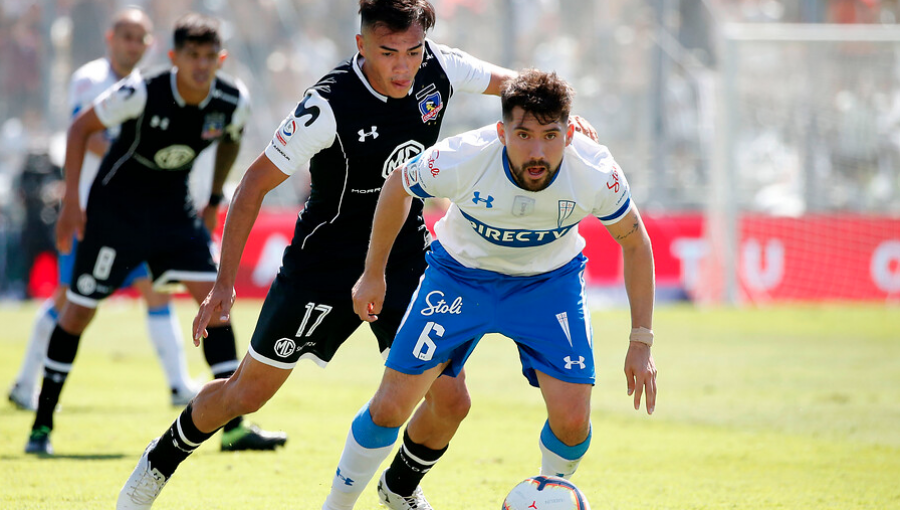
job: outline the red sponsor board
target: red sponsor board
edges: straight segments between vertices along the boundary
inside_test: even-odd
[[[828,215],[797,218],[777,218],[765,216],[748,216],[741,220],[737,253],[738,284],[741,300],[754,303],[797,301],[857,300],[900,300],[900,219],[851,215]],[[644,221],[653,245],[657,285],[660,297],[705,297],[709,289],[721,290],[723,276],[711,270],[710,244],[704,237],[704,220],[701,214],[646,215]],[[284,249],[292,238],[297,210],[261,210],[244,250],[236,281],[236,291],[239,297],[264,297],[280,265]],[[589,217],[580,224],[579,231],[587,240],[586,255],[589,259],[586,272],[587,284],[595,289],[623,288],[621,249],[598,220]],[[32,272],[32,282],[56,281],[49,272],[54,264],[41,264]],[[34,296],[49,294],[51,287],[32,285]],[[440,215],[428,215],[426,220],[430,229]],[[224,212],[221,216],[219,238],[225,217]]]
[[[749,217],[742,218],[738,251],[738,279],[743,299],[753,302],[847,300],[881,300],[900,297],[900,219],[843,215],[795,218]],[[653,245],[657,284],[660,289],[679,290],[681,295],[693,296],[702,279],[709,250],[703,232],[703,217],[699,214],[647,215],[644,220]],[[261,211],[244,252],[236,284],[239,297],[264,296],[280,264],[283,249],[292,237],[296,211]],[[587,284],[594,287],[622,287],[622,252],[597,219],[589,218],[580,223],[579,231],[587,240],[586,254],[589,259],[586,274]],[[440,215],[429,215],[426,219],[430,228]]]

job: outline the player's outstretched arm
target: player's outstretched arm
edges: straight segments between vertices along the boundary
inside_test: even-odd
[[[70,127],[67,136],[66,154],[64,163],[66,188],[61,209],[56,228],[56,239],[57,247],[61,253],[70,253],[73,234],[81,241],[83,235],[85,222],[85,215],[80,203],[79,192],[79,183],[82,167],[90,136],[106,129],[97,116],[93,108],[88,108],[77,117]]]
[[[354,310],[363,321],[372,322],[377,320],[377,315],[381,310],[386,290],[385,273],[389,255],[398,234],[409,213],[412,197],[406,193],[401,180],[401,169],[397,169],[386,180],[380,194],[374,217],[371,237],[367,254],[364,272],[354,286],[352,292]]]
[[[623,252],[625,285],[630,304],[633,330],[638,330],[630,342],[624,368],[629,394],[634,396],[634,406],[637,411],[640,407],[641,398],[645,393],[647,413],[652,414],[655,408],[657,390],[656,381],[657,372],[649,344],[652,343],[652,319],[655,287],[653,254],[650,240],[636,206],[623,218],[614,224],[606,226],[609,232],[622,248]]]
[[[220,265],[214,287],[201,305],[193,324],[193,337],[195,345],[199,346],[200,340],[208,335],[206,328],[215,313],[220,320],[228,320],[235,296],[234,284],[239,263],[250,232],[259,212],[263,199],[267,193],[286,180],[288,176],[278,169],[265,154],[261,154],[249,167],[236,190],[227,215],[222,241]]]

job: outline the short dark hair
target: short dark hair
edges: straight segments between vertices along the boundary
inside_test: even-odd
[[[434,26],[436,17],[433,5],[427,0],[359,0],[359,13],[361,17],[361,27],[370,29],[383,26],[394,32],[405,31],[415,24],[419,24],[425,33]]]
[[[549,124],[556,121],[567,123],[574,94],[574,89],[554,72],[548,73],[533,69],[527,69],[520,73],[517,77],[506,82],[501,93],[501,100],[503,120],[508,123],[512,118],[512,111],[517,106],[530,113],[542,124]]]
[[[197,13],[189,13],[182,16],[176,20],[174,30],[174,49],[179,50],[183,48],[187,42],[202,44],[208,44],[221,45],[220,24],[217,19]]]

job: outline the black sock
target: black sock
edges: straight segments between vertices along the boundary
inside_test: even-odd
[[[236,343],[231,325],[220,326],[207,328],[208,336],[203,342],[204,355],[215,379],[226,379],[234,373],[238,366]],[[228,422],[222,429],[227,432],[239,426],[244,419],[240,416]]]
[[[32,431],[44,426],[53,429],[53,415],[66,379],[72,367],[77,351],[80,340],[80,335],[74,335],[65,331],[57,324],[51,335],[44,365],[44,376],[38,402],[38,406]]]
[[[407,430],[405,430],[402,445],[385,474],[385,480],[391,491],[403,497],[411,496],[424,476],[446,451],[447,447],[440,450],[433,450],[425,446],[412,442]]]
[[[172,475],[180,463],[186,459],[197,447],[212,436],[216,432],[204,433],[198,430],[191,417],[193,403],[189,403],[180,415],[160,438],[154,448],[148,452],[148,459],[152,467],[159,470],[167,478]]]

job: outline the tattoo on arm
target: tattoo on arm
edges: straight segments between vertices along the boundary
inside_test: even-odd
[[[624,234],[622,234],[616,237],[616,240],[620,241],[623,240],[639,230],[639,226],[638,222],[635,222],[632,229],[628,232]]]

